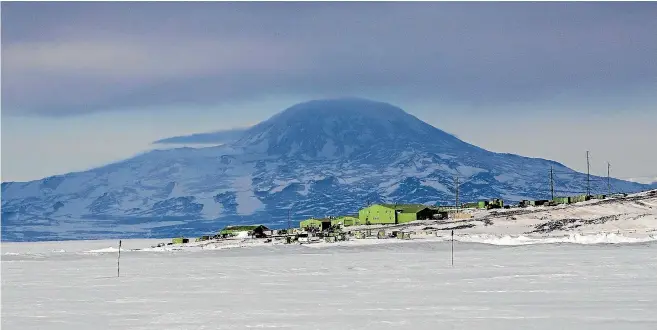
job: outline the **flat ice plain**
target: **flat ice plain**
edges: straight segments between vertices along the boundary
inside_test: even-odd
[[[315,329],[604,329],[657,329],[657,242],[606,244],[574,244],[570,243],[499,245],[455,241],[455,265],[450,266],[450,242],[384,240],[381,244],[281,246],[256,246],[233,249],[162,251],[128,251],[162,241],[126,240],[121,255],[121,278],[116,277],[116,253],[107,247],[117,246],[117,241],[98,241],[15,243],[2,243],[2,329],[239,329],[262,328]]]

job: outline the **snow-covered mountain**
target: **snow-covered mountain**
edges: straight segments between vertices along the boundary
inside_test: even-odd
[[[549,168],[554,167],[556,190],[560,195],[586,192],[586,176],[553,161],[491,152],[462,141],[389,104],[360,99],[335,99],[312,101],[295,105],[237,135],[235,141],[216,147],[157,150],[120,162],[87,171],[55,176],[36,181],[2,183],[2,239],[7,240],[24,240],[192,235],[214,231],[229,223],[257,222],[276,227],[287,227],[288,213],[294,222],[308,217],[354,213],[369,202],[394,202],[440,204],[454,204],[454,177],[459,176],[460,202],[499,197],[511,202],[527,198],[547,198],[549,194]],[[645,185],[613,179],[611,183],[616,191],[631,192],[646,189]],[[606,192],[606,178],[592,177],[591,185],[593,192]]]

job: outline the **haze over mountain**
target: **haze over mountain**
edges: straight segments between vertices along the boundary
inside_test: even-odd
[[[260,123],[243,131],[235,130],[225,145],[202,148],[181,148],[153,151],[119,162],[87,171],[54,176],[35,181],[2,183],[2,238],[6,240],[27,240],[191,235],[214,231],[229,223],[261,223],[274,227],[287,227],[288,213],[293,221],[311,217],[354,213],[369,202],[454,204],[454,177],[460,177],[460,200],[464,202],[492,198],[502,198],[508,201],[549,197],[548,170],[554,168],[556,188],[558,195],[586,192],[586,176],[553,161],[491,152],[465,142],[428,124],[390,104],[355,98],[312,100],[295,105]],[[632,192],[647,189],[646,185],[611,179],[614,191]],[[606,178],[592,176],[592,192],[606,192]]]

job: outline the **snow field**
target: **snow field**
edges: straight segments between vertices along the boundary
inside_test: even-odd
[[[400,244],[390,244],[356,245],[260,246],[240,249],[146,252],[125,250],[121,256],[121,278],[116,278],[116,253],[110,250],[111,243],[50,242],[41,246],[42,254],[24,254],[21,246],[35,243],[16,243],[3,247],[2,266],[2,327],[8,329],[241,329],[252,328],[332,329],[655,329],[657,318],[653,311],[657,303],[657,255],[655,242],[628,244],[545,244],[509,246],[455,242],[455,267],[450,267],[450,242],[414,240]],[[149,242],[125,240],[125,248],[143,247]],[[106,253],[82,252],[107,248]]]

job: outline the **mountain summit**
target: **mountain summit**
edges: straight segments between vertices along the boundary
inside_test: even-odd
[[[366,161],[379,160],[376,156],[391,156],[390,151],[402,151],[402,149],[428,149],[435,147],[450,150],[471,146],[407,113],[400,108],[386,103],[354,98],[315,100],[295,105],[246,131],[241,139],[234,145],[258,152],[266,151],[270,155],[290,157],[304,157],[304,159],[331,158],[348,158]]]
[[[120,162],[87,171],[55,176],[29,182],[8,182],[2,184],[2,240],[69,239],[192,235],[213,231],[226,224],[256,222],[275,227],[286,225],[289,211],[294,221],[312,217],[353,213],[369,202],[389,202],[454,204],[453,181],[457,175],[461,181],[460,200],[464,202],[493,198],[515,201],[528,198],[545,198],[549,197],[548,170],[554,167],[557,194],[572,194],[585,192],[586,176],[553,161],[490,152],[462,141],[389,104],[361,99],[345,98],[300,103],[242,132],[235,132],[231,142],[217,147],[157,150]],[[648,186],[614,179],[611,184],[618,190],[629,192],[644,189]],[[606,181],[593,176],[592,191],[606,190]]]

